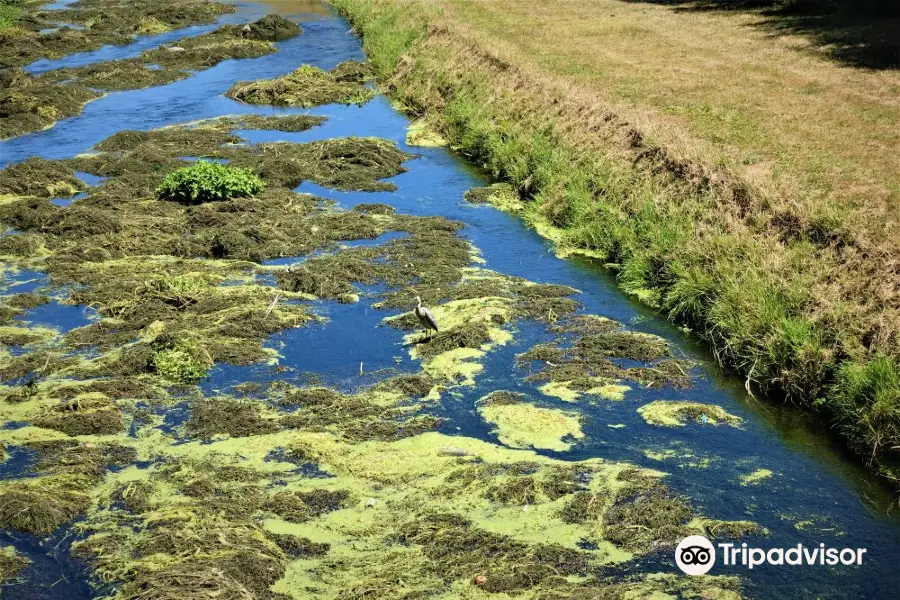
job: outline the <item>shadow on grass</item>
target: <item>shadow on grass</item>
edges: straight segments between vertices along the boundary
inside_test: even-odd
[[[763,18],[756,26],[774,35],[799,35],[809,38],[819,53],[845,65],[879,70],[900,69],[900,1],[896,0],[624,0],[633,3],[647,3],[671,6],[678,12],[734,11],[753,12]]]

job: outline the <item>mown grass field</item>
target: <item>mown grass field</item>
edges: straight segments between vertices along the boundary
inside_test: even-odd
[[[522,215],[565,250],[598,256],[616,270],[621,286],[708,339],[721,362],[764,391],[819,412],[848,440],[849,445],[885,476],[897,480],[896,460],[900,452],[900,145],[900,57],[897,10],[875,0],[848,16],[840,1],[815,4],[754,2],[653,3],[604,0],[519,2],[515,0],[333,0],[359,31],[386,90],[411,113],[426,117],[464,153],[499,180],[511,181],[528,201]]]

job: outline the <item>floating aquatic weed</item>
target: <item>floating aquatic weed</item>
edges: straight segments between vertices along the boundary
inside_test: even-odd
[[[283,406],[297,407],[296,411],[281,418],[280,422],[283,426],[305,430],[338,432],[346,439],[354,441],[379,440],[394,440],[413,436],[438,427],[443,421],[428,414],[414,414],[419,407],[404,405],[405,394],[395,392],[392,386],[376,386],[372,390],[350,396],[325,388],[300,388],[286,391],[278,403]]]
[[[0,326],[0,343],[9,346],[30,347],[52,341],[58,334],[55,330],[42,327],[16,327]]]
[[[269,80],[250,82],[239,82],[226,92],[227,97],[249,104],[262,104],[307,107],[331,103],[354,104],[363,104],[374,96],[374,90],[364,85],[372,75],[368,67],[355,61],[345,61],[330,71],[324,71],[314,66],[304,65],[289,74]]]
[[[521,199],[519,194],[512,185],[504,183],[497,183],[487,187],[478,187],[467,190],[464,194],[464,199],[468,202],[475,204],[489,203],[503,210],[507,210],[514,212],[524,209],[524,204]]]
[[[219,434],[226,434],[231,436],[242,437],[263,433],[269,433],[279,429],[279,425],[275,420],[265,417],[262,413],[258,404],[246,401],[237,401],[224,398],[213,398],[197,401],[191,407],[191,415],[185,426],[188,434],[207,439]]]
[[[228,131],[237,129],[256,130],[274,130],[288,132],[302,132],[326,122],[327,118],[322,116],[304,115],[291,115],[269,116],[249,114],[220,117],[198,122],[192,130],[218,129]]]
[[[422,398],[430,396],[440,382],[435,379],[425,374],[413,374],[411,375],[401,375],[384,380],[378,383],[374,388],[377,391],[382,391],[396,392],[411,398]]]
[[[124,423],[122,413],[112,400],[98,392],[88,392],[77,396],[65,403],[53,407],[34,419],[34,424],[40,427],[57,430],[72,436],[96,434],[114,434],[124,429]]]
[[[18,578],[20,572],[32,563],[30,559],[19,554],[13,546],[4,545],[0,547],[0,584],[5,584]]]
[[[83,87],[92,90],[108,92],[141,89],[154,86],[166,85],[190,77],[192,72],[178,69],[149,69],[147,59],[133,58],[114,61],[108,61],[77,67],[58,69],[40,76],[37,81],[43,84],[54,84],[58,87],[78,89]]]
[[[93,482],[87,477],[76,475],[51,475],[47,476],[0,482],[0,527],[31,533],[48,534],[85,511],[92,504],[87,493]]]
[[[622,330],[620,324],[602,317],[591,315],[578,315],[552,324],[551,331],[563,334],[576,334],[572,345],[565,347],[557,344],[541,343],[516,356],[516,365],[534,370],[525,380],[542,383],[539,389],[544,393],[572,403],[585,395],[613,400],[622,400],[630,387],[622,384],[621,380],[632,380],[650,387],[670,385],[677,387],[687,387],[690,383],[689,370],[691,366],[687,361],[671,358],[671,351],[663,339],[653,335]],[[618,358],[649,363],[645,366],[623,367],[617,363]]]
[[[10,69],[2,75],[3,90],[0,94],[0,109],[7,118],[4,134],[12,137],[51,126],[60,119],[79,114],[86,103],[102,95],[103,91],[138,89],[171,83],[188,77],[194,72],[207,69],[227,59],[255,58],[275,52],[271,31],[277,31],[276,39],[284,39],[301,33],[299,26],[277,15],[268,15],[259,21],[242,26],[227,25],[207,34],[181,40],[177,51],[166,47],[148,51],[136,58],[101,62],[79,67],[56,69],[35,77],[19,69]],[[66,44],[94,49],[101,42],[121,44],[131,40],[131,33],[149,25],[158,29],[195,20],[198,16],[181,6],[160,18],[160,14],[140,17],[142,21],[132,29],[115,29],[128,24],[117,21],[119,6],[105,5],[102,13],[96,13],[97,24],[77,33],[69,30],[38,36],[29,41],[39,43],[26,47],[12,59],[12,64],[20,64],[23,55],[38,57],[32,53],[53,40],[60,43],[62,52],[67,51]],[[9,32],[0,33],[0,62],[10,60],[9,47],[13,41],[17,44],[28,43],[19,36],[11,40]],[[140,15],[147,7],[134,5],[129,7],[127,15]],[[204,6],[223,7],[217,3],[191,3],[191,9]],[[39,56],[52,57],[54,53],[45,51]],[[76,10],[71,15],[83,14],[84,10]]]
[[[0,73],[0,114],[4,114],[4,124],[2,135],[4,139],[47,128],[60,119],[79,114],[85,104],[101,96],[101,92],[92,91],[86,87],[77,85],[59,85],[43,82],[19,69],[7,69]],[[0,37],[0,47],[6,43]]]
[[[96,150],[103,152],[116,152],[133,151],[146,144],[170,155],[186,156],[214,157],[219,156],[218,150],[222,145],[240,143],[241,138],[226,131],[210,127],[197,126],[192,128],[182,127],[170,127],[147,131],[122,130],[107,138],[95,146]]]
[[[191,383],[204,379],[212,365],[212,359],[208,352],[192,341],[183,339],[168,341],[156,342],[156,348],[151,359],[151,363],[154,371],[171,381],[181,383]]]
[[[278,14],[269,14],[255,22],[247,25],[225,25],[217,31],[232,33],[246,39],[253,39],[267,41],[280,41],[294,37],[302,33],[302,27]]]
[[[478,412],[486,421],[494,426],[494,431],[502,443],[515,448],[525,448],[530,447],[560,451],[569,450],[574,443],[566,439],[576,440],[584,437],[581,427],[581,418],[577,414],[550,408],[540,407],[515,397],[507,392],[495,392],[479,400]]]
[[[405,172],[402,163],[412,157],[398,149],[393,143],[383,139],[349,137],[310,142],[303,144],[279,143],[266,143],[243,148],[231,148],[229,155],[233,165],[254,168],[263,179],[287,187],[295,187],[303,181],[311,181],[321,186],[347,191],[395,191],[396,185],[378,180]]]
[[[45,34],[16,27],[5,29],[0,33],[0,67],[21,67],[41,58],[56,59],[71,53],[97,49],[106,44],[122,45],[133,41],[133,33],[141,33],[141,25],[155,24],[157,29],[212,22],[221,13],[234,11],[233,7],[214,2],[193,2],[188,5],[172,0],[150,3],[121,5],[82,0],[77,7],[54,12],[52,20],[63,20],[90,26],[77,30],[67,27]],[[79,68],[54,71],[35,77],[19,69],[6,68],[0,78],[0,111],[5,117],[3,136],[11,137],[46,128],[61,119],[79,114],[86,103],[103,94],[88,88],[112,89],[128,89],[172,81],[185,75],[179,73],[155,72],[142,68],[139,60],[129,59]],[[30,13],[40,17],[41,13],[30,9]]]
[[[741,485],[756,485],[763,481],[772,477],[773,473],[771,470],[763,468],[759,468],[750,473],[743,475],[739,477]]]
[[[70,197],[85,189],[85,185],[75,174],[74,170],[63,161],[49,160],[38,157],[32,157],[22,162],[9,165],[0,172],[0,194],[7,194],[17,196],[33,196],[47,198]]]
[[[266,534],[273,541],[287,554],[293,559],[306,558],[321,557],[327,554],[330,548],[329,543],[320,543],[314,542],[308,538],[300,537],[286,534],[268,533]]]
[[[655,401],[637,408],[638,412],[648,424],[662,426],[682,426],[689,420],[697,423],[713,425],[725,424],[738,428],[742,422],[741,418],[727,412],[719,406],[695,402],[673,401]]]
[[[84,212],[27,204],[9,212],[31,228],[49,253],[43,263],[54,283],[75,286],[70,302],[95,305],[101,320],[66,335],[59,352],[35,350],[27,360],[0,363],[3,374],[41,375],[32,386],[3,391],[4,413],[16,417],[90,398],[105,401],[81,406],[87,412],[114,406],[130,429],[87,440],[37,426],[2,432],[2,442],[65,440],[65,444],[41,447],[40,471],[23,482],[0,482],[0,495],[53,509],[50,514],[25,513],[24,528],[47,528],[85,514],[73,552],[89,560],[99,579],[112,582],[120,598],[183,598],[201,594],[245,598],[288,594],[363,597],[375,588],[398,600],[410,591],[432,597],[470,589],[473,571],[486,573],[486,589],[576,597],[580,590],[609,594],[612,584],[590,577],[596,567],[652,550],[653,543],[672,544],[676,528],[661,528],[639,541],[626,536],[636,521],[623,512],[640,494],[620,495],[630,484],[616,476],[628,466],[599,460],[566,462],[481,441],[432,432],[442,421],[426,411],[453,378],[473,376],[482,352],[508,340],[516,318],[566,322],[572,288],[541,285],[471,268],[473,248],[459,236],[460,222],[398,214],[379,205],[343,212],[317,198],[289,190],[303,179],[353,189],[379,189],[408,156],[384,140],[333,140],[321,143],[236,146],[224,124],[207,122],[153,132],[121,134],[104,142],[99,155],[71,160],[70,166],[113,176],[83,198]],[[196,386],[167,387],[153,357],[190,339],[213,360],[241,363],[273,357],[261,347],[268,334],[309,322],[308,294],[355,294],[354,284],[370,281],[388,285],[385,303],[408,307],[411,287],[434,299],[441,328],[456,332],[436,354],[422,349],[423,372],[398,375],[352,394],[316,387],[269,386],[262,401],[202,396]],[[185,164],[177,157],[218,153],[238,166],[255,168],[269,188],[256,196],[189,207],[156,200],[153,191],[165,175]],[[304,261],[307,269],[262,266],[241,259],[307,255],[320,248],[335,252]],[[388,230],[410,234],[374,247],[334,249],[335,240],[374,237]],[[143,409],[174,405],[162,427],[157,419],[135,424]],[[627,589],[676,589],[678,580],[663,584],[642,576]],[[618,507],[620,547],[606,536],[607,515]],[[483,324],[489,337],[470,340],[462,328],[472,322]],[[94,347],[96,357],[68,359],[62,350]],[[276,272],[280,288],[257,284],[259,272]],[[313,477],[296,463],[314,464],[330,477]],[[517,408],[496,393],[487,408]],[[179,427],[179,407],[191,407],[186,423]],[[654,481],[662,475],[634,469]]]
[[[425,117],[411,123],[407,129],[406,140],[406,144],[410,146],[431,147],[441,147],[450,145],[448,141]]]

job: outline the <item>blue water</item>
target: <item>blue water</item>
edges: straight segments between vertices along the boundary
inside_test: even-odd
[[[668,484],[699,511],[713,518],[754,520],[771,530],[759,544],[764,547],[812,545],[868,548],[863,567],[767,567],[749,571],[717,566],[712,573],[742,575],[748,582],[747,595],[754,598],[895,598],[896,565],[900,563],[900,517],[888,511],[893,501],[888,491],[843,449],[829,432],[792,408],[749,396],[740,381],[721,372],[699,342],[621,293],[609,273],[589,259],[557,259],[548,243],[516,218],[487,206],[466,204],[462,192],[487,180],[445,149],[409,148],[404,143],[408,121],[381,95],[362,107],[326,106],[308,110],[245,106],[221,96],[235,81],[279,76],[306,62],[327,69],[346,59],[363,59],[362,48],[344,20],[334,17],[304,23],[304,35],[278,44],[279,53],[261,58],[225,62],[181,82],[143,90],[113,93],[86,106],[83,115],[61,122],[51,129],[0,143],[0,165],[37,155],[55,159],[74,156],[121,129],[147,129],[235,113],[323,115],[327,122],[306,132],[240,131],[249,142],[289,141],[300,142],[344,136],[379,136],[418,156],[405,164],[410,171],[389,179],[399,187],[394,193],[339,192],[304,182],[297,191],[326,196],[347,209],[359,203],[384,202],[409,215],[440,215],[467,224],[462,234],[480,249],[486,268],[538,282],[568,285],[580,289],[581,312],[602,315],[669,340],[677,353],[697,362],[691,389],[633,387],[624,401],[569,404],[544,396],[525,380],[530,370],[514,367],[514,355],[539,342],[555,339],[545,326],[528,321],[511,324],[515,341],[490,353],[474,387],[459,389],[460,395],[441,403],[438,415],[447,418],[443,432],[497,440],[475,410],[476,399],[493,389],[517,389],[542,404],[583,412],[586,437],[566,453],[546,453],[567,460],[595,457],[624,460],[669,472]],[[217,365],[202,386],[205,393],[227,392],[233,385],[249,381],[307,381],[313,372],[323,383],[352,391],[391,374],[418,370],[403,344],[403,331],[379,325],[383,317],[400,312],[372,309],[374,290],[363,290],[359,303],[312,302],[311,308],[328,321],[275,334],[265,345],[279,353],[278,370],[267,364],[244,366]],[[635,410],[647,401],[687,399],[716,404],[745,419],[742,429],[690,425],[678,429],[647,426]],[[43,274],[22,272],[9,282],[3,293],[30,291],[49,284]],[[76,321],[76,315],[55,304],[38,313],[39,321],[64,329]],[[650,569],[675,571],[670,553],[661,553],[621,567],[619,571]],[[738,477],[759,468],[771,469],[775,476],[757,486],[741,486]],[[644,455],[646,449],[672,449],[692,457],[653,461]],[[117,59],[136,49],[130,46],[99,50],[91,60]],[[186,416],[182,407],[166,416],[170,432]],[[4,590],[13,598],[28,598],[22,585]],[[55,598],[87,598],[74,586]],[[305,256],[267,261],[271,265],[293,264]],[[263,8],[241,5],[248,15]],[[351,244],[384,243],[384,237]]]

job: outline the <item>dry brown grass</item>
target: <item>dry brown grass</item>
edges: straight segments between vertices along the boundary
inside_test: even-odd
[[[862,214],[861,221],[880,242],[900,237],[897,227],[900,200],[900,71],[851,69],[799,50],[810,46],[803,37],[773,37],[752,25],[763,17],[742,13],[677,13],[667,7],[610,0],[547,0],[535,3],[515,0],[442,0],[441,4],[451,22],[480,46],[546,85],[563,86],[567,94],[594,113],[610,112],[630,123],[647,139],[681,157],[728,168],[755,187],[804,206],[833,201]],[[604,140],[591,141],[590,132],[577,122],[572,129],[587,146],[606,145]]]

